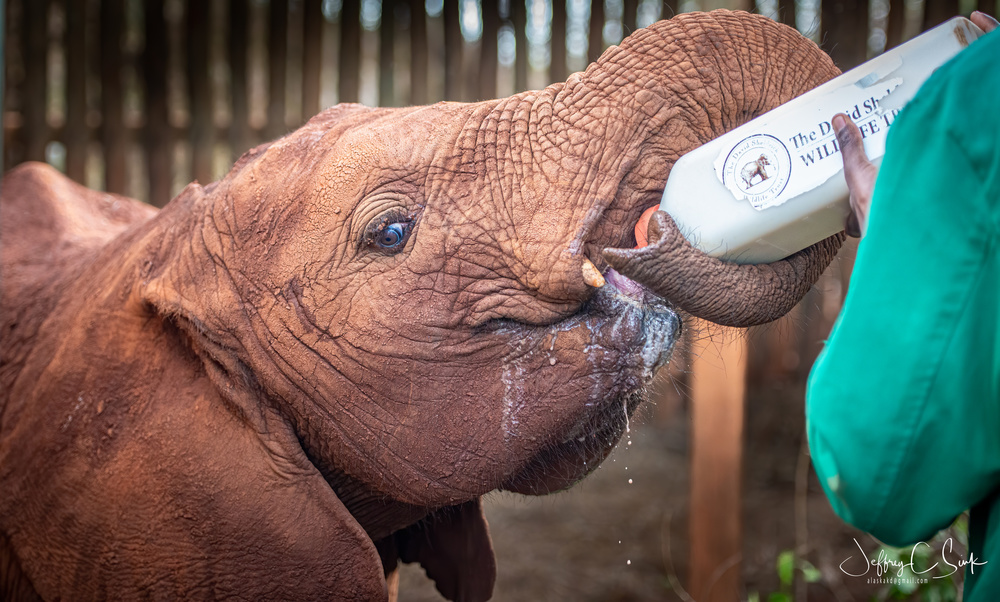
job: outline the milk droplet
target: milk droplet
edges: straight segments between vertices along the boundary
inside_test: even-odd
[[[627,446],[628,444],[629,446],[632,445],[632,441],[630,440],[628,440],[627,442]]]
[[[629,484],[632,484],[633,482],[632,478],[631,480],[630,478],[628,481]]]
[[[627,560],[627,565],[630,565],[631,564],[631,560],[629,560],[631,559]]]
[[[557,359],[553,357],[554,358],[550,358],[549,361],[550,365],[554,365],[557,363]]]

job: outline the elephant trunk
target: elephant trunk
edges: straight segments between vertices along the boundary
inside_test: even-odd
[[[558,156],[563,168],[577,170],[568,180],[585,185],[578,198],[588,208],[576,237],[600,263],[599,249],[633,246],[632,227],[645,209],[658,203],[670,169],[681,155],[839,74],[828,55],[793,29],[759,16],[717,10],[707,14],[686,14],[639,31],[608,51],[585,72],[540,93],[551,95],[551,103],[536,102],[532,113],[541,132],[537,140],[565,140],[572,153]],[[642,283],[690,314],[726,325],[747,326],[777,319],[797,303],[834,257],[844,237],[841,233],[788,258],[766,266],[740,266],[711,259],[689,246],[666,215],[658,214],[647,250],[608,249],[602,259],[623,274]],[[541,144],[535,153],[560,146]]]

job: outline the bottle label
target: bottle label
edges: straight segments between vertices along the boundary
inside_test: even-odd
[[[725,147],[714,163],[716,176],[738,201],[747,200],[757,211],[777,206],[822,184],[843,169],[839,146],[830,121],[834,114],[842,112],[851,117],[861,130],[868,156],[873,159],[883,154],[886,134],[898,110],[885,110],[879,103],[902,83],[902,78],[887,79],[888,75],[902,65],[902,59],[877,64],[856,82],[839,88],[804,105],[793,102],[763,116],[760,126],[748,136],[744,133]]]

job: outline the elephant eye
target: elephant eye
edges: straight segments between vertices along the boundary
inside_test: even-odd
[[[395,253],[403,249],[413,228],[415,215],[395,211],[375,219],[369,226],[365,234],[364,244],[373,249],[384,252]]]
[[[410,222],[401,223],[397,222],[388,224],[376,236],[375,243],[378,247],[388,249],[395,249],[403,245],[409,233],[411,226]]]

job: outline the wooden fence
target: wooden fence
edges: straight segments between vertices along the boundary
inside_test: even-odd
[[[361,100],[369,104],[393,105],[490,98],[561,80],[639,26],[682,10],[726,6],[763,11],[815,37],[845,69],[872,55],[872,35],[891,45],[959,11],[959,0],[928,0],[921,17],[905,0],[826,0],[810,14],[789,0],[687,0],[489,0],[7,0],[4,169],[26,160],[47,160],[86,185],[132,196],[162,206],[191,178],[204,182],[218,178],[247,147],[290,131],[329,103]],[[995,0],[978,0],[978,7],[995,13]]]

